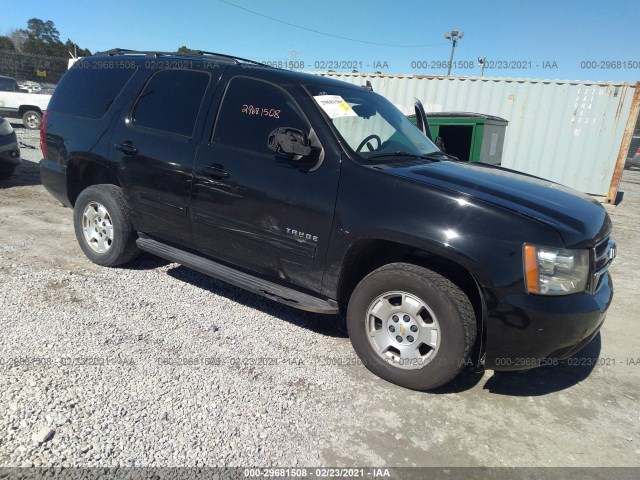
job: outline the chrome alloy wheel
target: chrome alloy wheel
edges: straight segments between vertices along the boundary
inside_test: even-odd
[[[433,360],[438,351],[440,343],[440,329],[436,316],[429,306],[415,295],[400,291],[395,291],[382,294],[372,302],[367,312],[366,324],[367,336],[371,345],[378,355],[386,361],[399,368],[406,369],[417,369],[423,367]]]
[[[31,112],[33,113],[31,113],[24,117],[23,121],[25,126],[30,129],[38,129],[40,125],[40,120],[36,113]]]
[[[90,202],[85,208],[83,214],[83,222],[82,227],[85,240],[92,250],[98,253],[106,253],[112,245],[113,241],[113,228],[111,216],[105,207],[101,204],[97,202]]]

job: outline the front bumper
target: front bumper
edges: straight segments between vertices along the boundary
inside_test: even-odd
[[[587,293],[556,297],[522,294],[512,295],[503,299],[493,307],[488,309],[487,322],[487,339],[485,361],[485,367],[496,370],[520,370],[539,366],[545,358],[566,358],[574,354],[587,344],[600,330],[613,297],[613,285],[609,273],[605,273],[596,291],[592,294]]]
[[[16,136],[14,132],[7,135],[0,136],[0,172],[13,172],[21,162],[20,151]]]
[[[13,172],[20,165],[21,161],[20,153],[17,149],[12,151],[4,151],[0,152],[0,172]]]

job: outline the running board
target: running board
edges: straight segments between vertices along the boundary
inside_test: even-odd
[[[336,302],[330,299],[326,300],[280,285],[271,282],[220,264],[206,258],[185,251],[146,237],[140,237],[136,242],[138,247],[142,250],[187,267],[236,286],[279,302],[304,310],[318,313],[331,314],[338,314],[338,307]]]

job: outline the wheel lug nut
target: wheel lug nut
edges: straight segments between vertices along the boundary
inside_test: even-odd
[[[395,332],[395,328],[392,324],[390,327],[389,325],[389,331],[391,332]]]
[[[412,325],[410,328],[411,331],[413,332],[417,332],[418,329],[416,325]]]
[[[396,340],[401,343],[403,340],[403,338],[402,337],[398,335],[397,337],[396,335]]]
[[[403,319],[405,322],[409,322],[410,321],[410,317],[408,315],[404,315],[403,318]]]
[[[398,322],[399,320],[398,316],[397,315],[393,315],[392,318],[392,319],[394,322]]]
[[[407,339],[409,342],[413,342],[414,341],[414,337],[410,335],[408,337],[407,335]]]

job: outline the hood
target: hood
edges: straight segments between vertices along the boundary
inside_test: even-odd
[[[611,232],[611,222],[603,206],[596,200],[582,193],[559,184],[503,168],[480,164],[471,164],[446,161],[438,161],[430,163],[408,166],[402,166],[385,169],[387,173],[469,195],[484,201],[528,216],[546,224],[557,230],[562,237],[567,247],[577,247],[592,246]]]

